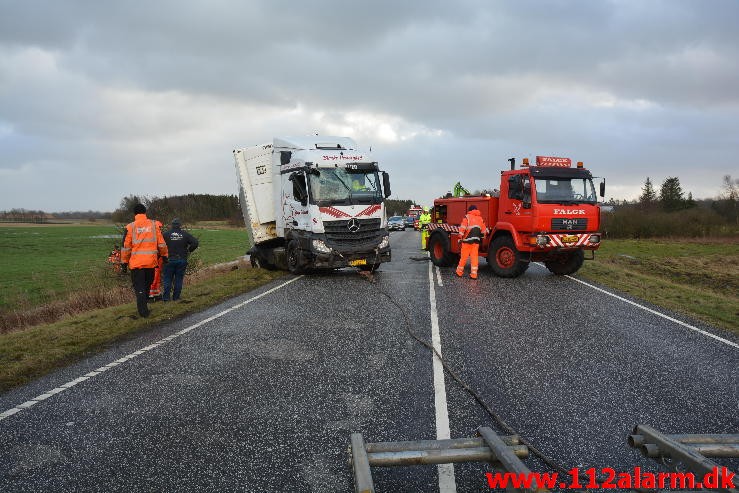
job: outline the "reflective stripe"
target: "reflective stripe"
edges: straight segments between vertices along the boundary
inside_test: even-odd
[[[156,250],[138,250],[132,252],[131,255],[141,255],[146,254],[150,255],[152,254],[156,254],[159,252]]]

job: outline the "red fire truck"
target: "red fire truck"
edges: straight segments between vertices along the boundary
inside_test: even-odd
[[[511,278],[521,275],[532,262],[542,262],[553,273],[559,275],[573,274],[583,265],[586,250],[592,252],[588,260],[592,259],[600,244],[600,210],[591,172],[583,167],[582,161],[573,167],[570,158],[536,156],[536,165],[530,165],[526,157],[520,170],[515,168],[515,158],[509,159],[511,169],[501,172],[500,192],[473,196],[451,197],[435,199],[427,249],[434,264],[442,267],[457,264],[460,251],[458,228],[469,207],[474,204],[479,209],[487,227],[486,235],[479,249],[480,256],[485,256],[494,273],[499,276]],[[605,179],[600,182],[599,194],[602,198],[605,193]]]

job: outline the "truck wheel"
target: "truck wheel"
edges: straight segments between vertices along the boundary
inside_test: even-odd
[[[512,278],[520,276],[528,267],[528,262],[522,262],[520,252],[516,249],[515,244],[512,238],[508,236],[500,236],[491,243],[488,253],[487,260],[496,275],[505,278]]]
[[[454,256],[450,251],[450,244],[448,235],[443,233],[433,233],[429,239],[428,244],[428,249],[430,253],[430,258],[434,265],[442,267],[446,267],[454,264]]]
[[[572,252],[560,253],[554,258],[543,262],[549,271],[557,275],[569,275],[575,273],[583,265],[584,259],[584,254],[583,250],[577,250]]]
[[[287,259],[287,266],[289,271],[293,274],[302,274],[304,270],[303,260],[298,241],[292,239],[288,244],[286,253]]]
[[[274,271],[277,267],[273,264],[268,261],[266,254],[262,251],[257,251],[250,255],[250,263],[253,268],[263,268],[267,270]]]

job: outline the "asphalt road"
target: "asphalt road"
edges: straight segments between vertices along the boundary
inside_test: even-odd
[[[204,312],[158,328],[33,383],[0,396],[0,491],[164,491],[351,492],[353,486],[347,451],[350,432],[360,432],[370,442],[436,439],[438,397],[446,398],[450,436],[472,437],[478,425],[501,429],[465,391],[447,377],[445,386],[435,393],[432,354],[406,334],[408,328],[430,342],[434,324],[438,326],[443,357],[514,428],[567,467],[608,467],[627,472],[637,465],[657,471],[657,465],[642,458],[625,444],[626,434],[640,422],[670,433],[739,433],[739,349],[562,276],[557,278],[535,264],[520,279],[499,279],[483,268],[479,280],[458,279],[450,268],[438,271],[420,258],[417,232],[392,232],[393,263],[383,265],[372,284],[352,270],[302,277],[290,276]],[[435,466],[372,469],[378,493],[448,491]],[[474,463],[454,465],[454,483],[458,492],[489,491],[484,477],[490,466]],[[737,337],[671,314],[675,318],[736,343]],[[536,458],[526,462],[533,470],[547,470]]]

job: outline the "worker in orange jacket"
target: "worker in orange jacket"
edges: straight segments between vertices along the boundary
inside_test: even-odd
[[[481,216],[480,212],[474,204],[468,207],[468,212],[463,219],[459,229],[459,241],[461,245],[461,253],[459,263],[455,273],[461,278],[464,274],[464,270],[469,257],[471,265],[470,274],[471,279],[477,279],[478,275],[479,253],[478,255],[479,246],[483,239],[485,234],[486,228],[484,221]]]
[[[154,271],[159,262],[161,256],[166,264],[168,254],[168,250],[160,229],[161,223],[147,218],[145,205],[137,204],[134,209],[135,216],[134,221],[126,226],[121,254],[121,262],[128,265],[131,275],[133,287],[136,294],[137,309],[140,316],[147,317],[150,312],[147,304],[150,287],[154,278]]]

